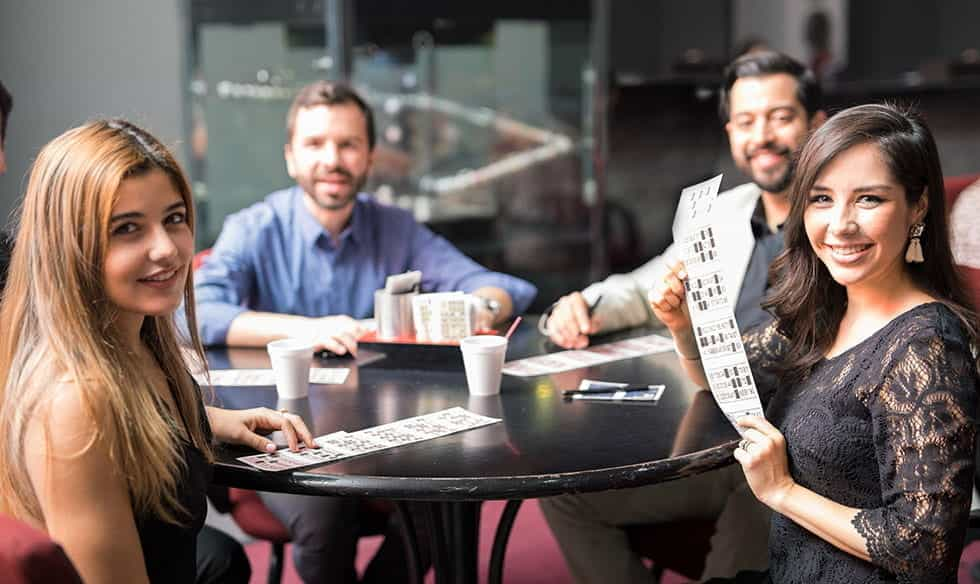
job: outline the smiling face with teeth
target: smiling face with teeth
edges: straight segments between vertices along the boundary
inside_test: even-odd
[[[109,241],[104,262],[104,280],[107,298],[120,310],[120,319],[131,320],[138,330],[144,317],[165,315],[174,312],[182,301],[187,273],[193,250],[193,235],[188,223],[186,204],[166,173],[157,169],[125,179],[119,187],[112,210],[109,228]]]
[[[894,177],[874,143],[862,143],[843,151],[823,167],[809,192],[803,218],[807,236],[814,251],[836,282],[852,290],[856,287],[872,287],[884,290],[901,284],[906,275],[904,258],[910,226],[924,217],[928,201],[924,195],[915,205],[909,205],[904,188]]]

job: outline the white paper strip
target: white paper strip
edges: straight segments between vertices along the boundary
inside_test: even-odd
[[[702,362],[712,394],[722,410],[738,431],[743,432],[735,423],[738,418],[747,415],[763,416],[763,410],[742,344],[740,331],[734,315],[724,275],[722,253],[716,237],[714,221],[725,221],[724,217],[715,217],[712,211],[721,184],[722,175],[683,189],[679,206],[688,211],[687,233],[674,233],[675,241],[679,243],[688,276],[686,283],[687,301]]]
[[[274,453],[256,454],[237,458],[243,462],[264,471],[280,471],[323,464],[461,432],[500,422],[502,419],[482,416],[459,406],[352,432],[340,431],[314,438],[317,449],[301,447],[297,453],[283,447]]]
[[[522,377],[544,375],[596,365],[623,359],[673,350],[673,343],[670,339],[655,334],[599,345],[581,350],[569,350],[512,361],[505,364],[503,370],[505,374]]]
[[[233,369],[231,370],[210,370],[210,381],[215,386],[275,386],[274,372],[270,369]],[[317,384],[343,384],[349,373],[349,368],[311,368],[309,382]],[[195,374],[195,379],[203,386],[207,383],[207,379],[201,374]]]

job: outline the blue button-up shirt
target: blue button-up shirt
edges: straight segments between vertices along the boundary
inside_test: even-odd
[[[362,193],[357,198],[350,223],[334,246],[328,232],[318,223],[305,206],[299,186],[272,193],[262,201],[228,217],[212,252],[194,275],[198,322],[204,344],[224,344],[231,322],[241,313],[249,310],[316,317],[343,314],[361,319],[372,316],[374,291],[384,287],[386,276],[419,269],[423,274],[422,287],[424,292],[460,291],[469,292],[486,285],[502,288],[511,296],[516,314],[525,311],[538,291],[532,284],[515,277],[490,271],[469,259],[443,238],[416,222],[407,211],[380,204]]]

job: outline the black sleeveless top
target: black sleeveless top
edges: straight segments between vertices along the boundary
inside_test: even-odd
[[[185,467],[178,482],[178,500],[187,513],[181,516],[181,524],[172,524],[152,515],[136,514],[136,523],[148,576],[151,583],[193,583],[196,578],[197,535],[203,526],[207,511],[206,492],[212,476],[212,469],[202,452],[186,441],[182,439],[181,448]],[[200,401],[200,415],[207,439],[211,440],[211,433],[203,403]]]

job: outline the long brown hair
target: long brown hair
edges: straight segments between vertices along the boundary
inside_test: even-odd
[[[93,442],[105,444],[115,466],[123,470],[135,513],[151,513],[167,521],[180,522],[185,512],[177,501],[178,481],[183,467],[180,439],[188,440],[210,458],[211,452],[202,422],[201,396],[188,373],[172,315],[146,316],[139,335],[156,357],[172,389],[175,412],[151,386],[136,357],[114,326],[118,310],[106,296],[103,274],[112,209],[123,180],[157,170],[165,172],[186,205],[188,226],[194,230],[193,200],[185,176],[169,151],[148,132],[122,120],[99,120],[71,129],[44,146],[34,163],[20,211],[20,220],[0,315],[0,424],[0,507],[16,516],[41,522],[41,511],[23,464],[25,432],[29,422],[37,416],[46,419],[50,401],[49,388],[63,379],[72,382],[97,429]],[[191,270],[184,284],[184,304],[192,351],[203,363],[203,354],[197,333]]]
[[[925,230],[921,238],[925,263],[904,264],[914,282],[949,307],[961,320],[974,347],[977,343],[978,329],[976,309],[965,291],[965,285],[954,265],[949,239],[943,177],[939,156],[933,136],[917,113],[891,105],[870,104],[849,108],[836,114],[814,132],[800,152],[796,175],[790,188],[791,207],[785,226],[785,250],[773,263],[770,269],[773,290],[763,306],[771,311],[778,320],[780,330],[789,340],[789,349],[780,369],[786,381],[798,380],[823,358],[835,338],[847,305],[846,289],[835,281],[812,249],[804,225],[804,214],[811,189],[824,168],[840,154],[860,144],[873,143],[895,179],[904,189],[909,206],[914,205],[923,194],[928,196]]]

